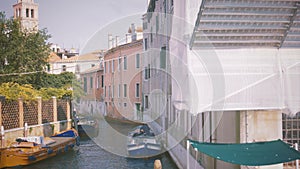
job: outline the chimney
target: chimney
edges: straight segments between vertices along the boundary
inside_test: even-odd
[[[136,32],[134,23],[132,23],[131,26],[131,41],[136,41]]]
[[[108,34],[108,49],[111,49],[113,46],[113,39],[111,34]]]
[[[116,45],[115,44],[115,39],[113,37],[111,41],[112,41],[112,47],[113,49]]]
[[[130,43],[131,41],[131,34],[130,33],[126,33],[126,43]]]
[[[119,41],[119,36],[116,36],[115,39],[115,45],[117,48]]]

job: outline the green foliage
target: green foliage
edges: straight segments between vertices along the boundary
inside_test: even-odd
[[[12,19],[6,19],[5,14],[0,11],[0,95],[4,95],[9,100],[15,100],[22,97],[25,100],[35,100],[38,95],[45,100],[49,99],[53,96],[60,98],[69,98],[78,100],[84,93],[79,82],[76,79],[75,75],[69,72],[65,72],[58,75],[48,74],[43,71],[47,64],[47,60],[50,53],[50,47],[47,41],[50,37],[45,29],[34,32],[29,32],[25,30],[21,30],[19,21]]]
[[[16,82],[20,84],[26,84],[30,81],[39,81],[40,75],[36,74],[29,76],[25,75],[33,72],[42,71],[47,63],[47,59],[50,53],[50,49],[49,44],[47,41],[50,37],[45,29],[34,32],[30,32],[25,30],[21,30],[19,21],[12,19],[6,19],[5,14],[0,12],[0,83],[11,82]]]
[[[16,100],[19,98],[21,98],[25,100],[31,100],[36,99],[36,98],[38,95],[38,91],[37,91],[30,85],[26,85],[20,86],[19,84],[10,82],[11,83],[5,83],[1,84],[0,89],[0,91],[1,95],[5,96],[7,100]]]
[[[31,85],[25,84],[27,85],[20,85],[16,83],[10,82],[8,83],[2,83],[0,86],[0,91],[1,95],[5,96],[7,100],[16,100],[20,98],[21,98],[25,101],[36,100],[37,97],[42,97],[43,100],[48,100],[52,98],[54,96],[59,99],[68,98],[72,99],[72,90],[64,88],[41,88],[40,90],[34,89]]]
[[[40,92],[41,97],[45,100],[48,100],[54,96],[58,98],[64,98],[68,97],[71,98],[72,96],[72,92],[73,91],[62,88],[43,88],[39,90]]]

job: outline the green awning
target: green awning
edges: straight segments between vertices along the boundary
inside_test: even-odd
[[[201,152],[219,160],[235,164],[250,166],[254,166],[269,165],[287,162],[295,160],[300,158],[300,152],[292,148],[287,144],[280,140],[265,142],[246,143],[238,144],[211,143],[207,143],[189,140],[193,148],[197,151]]]

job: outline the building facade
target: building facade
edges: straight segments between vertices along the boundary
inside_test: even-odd
[[[107,110],[107,116],[120,119],[137,120],[141,119],[141,107],[142,97],[141,93],[142,89],[141,76],[142,69],[141,65],[143,52],[142,45],[142,40],[135,40],[135,41],[112,48],[105,53],[104,58],[104,100]]]
[[[282,139],[282,113],[295,114],[299,111],[299,86],[300,74],[295,72],[299,69],[299,51],[300,45],[299,32],[299,13],[296,1],[271,1],[260,3],[253,1],[202,1],[190,0],[186,1],[176,0],[150,0],[147,13],[143,16],[144,28],[144,40],[145,56],[144,60],[145,82],[143,82],[144,106],[149,108],[150,125],[164,137],[165,145],[174,160],[180,168],[187,168],[188,163],[191,168],[244,168],[246,167],[223,162],[209,157],[196,151],[186,152],[186,142],[187,138],[204,142],[233,143],[246,143]],[[156,69],[163,70],[160,66],[166,61],[166,71],[170,76],[163,77]],[[277,165],[257,168],[282,168],[281,164]],[[152,50],[157,50],[148,56],[145,54]],[[163,53],[160,49],[167,49]],[[167,88],[164,84],[171,84]],[[292,131],[285,129],[285,133]],[[159,111],[159,115],[153,115]],[[287,8],[282,10],[283,5]],[[162,39],[161,35],[167,36]],[[160,81],[164,82],[159,86]]]
[[[53,53],[54,54],[50,55],[49,62],[49,66],[48,73],[55,74],[59,74],[63,72],[70,72],[74,73],[77,77],[78,78],[80,77],[80,73],[85,71],[95,66],[100,63],[100,58],[102,57],[103,53],[103,51],[97,51],[89,53],[86,54],[69,57],[60,57],[60,59],[57,59],[57,55]]]
[[[102,63],[98,64],[91,68],[86,70],[86,71],[80,73],[80,81],[82,85],[82,88],[84,92],[84,95],[80,97],[80,104],[79,113],[85,114],[92,115],[98,114],[105,115],[104,96],[103,90],[104,86],[104,81],[103,68]]]

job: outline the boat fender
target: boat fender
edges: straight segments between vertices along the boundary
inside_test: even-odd
[[[53,152],[53,150],[52,149],[48,149],[48,154],[52,154]]]
[[[37,160],[36,159],[36,157],[34,156],[30,156],[29,155],[28,160],[33,161]]]
[[[67,152],[68,150],[68,146],[67,144],[64,148],[64,151]]]

